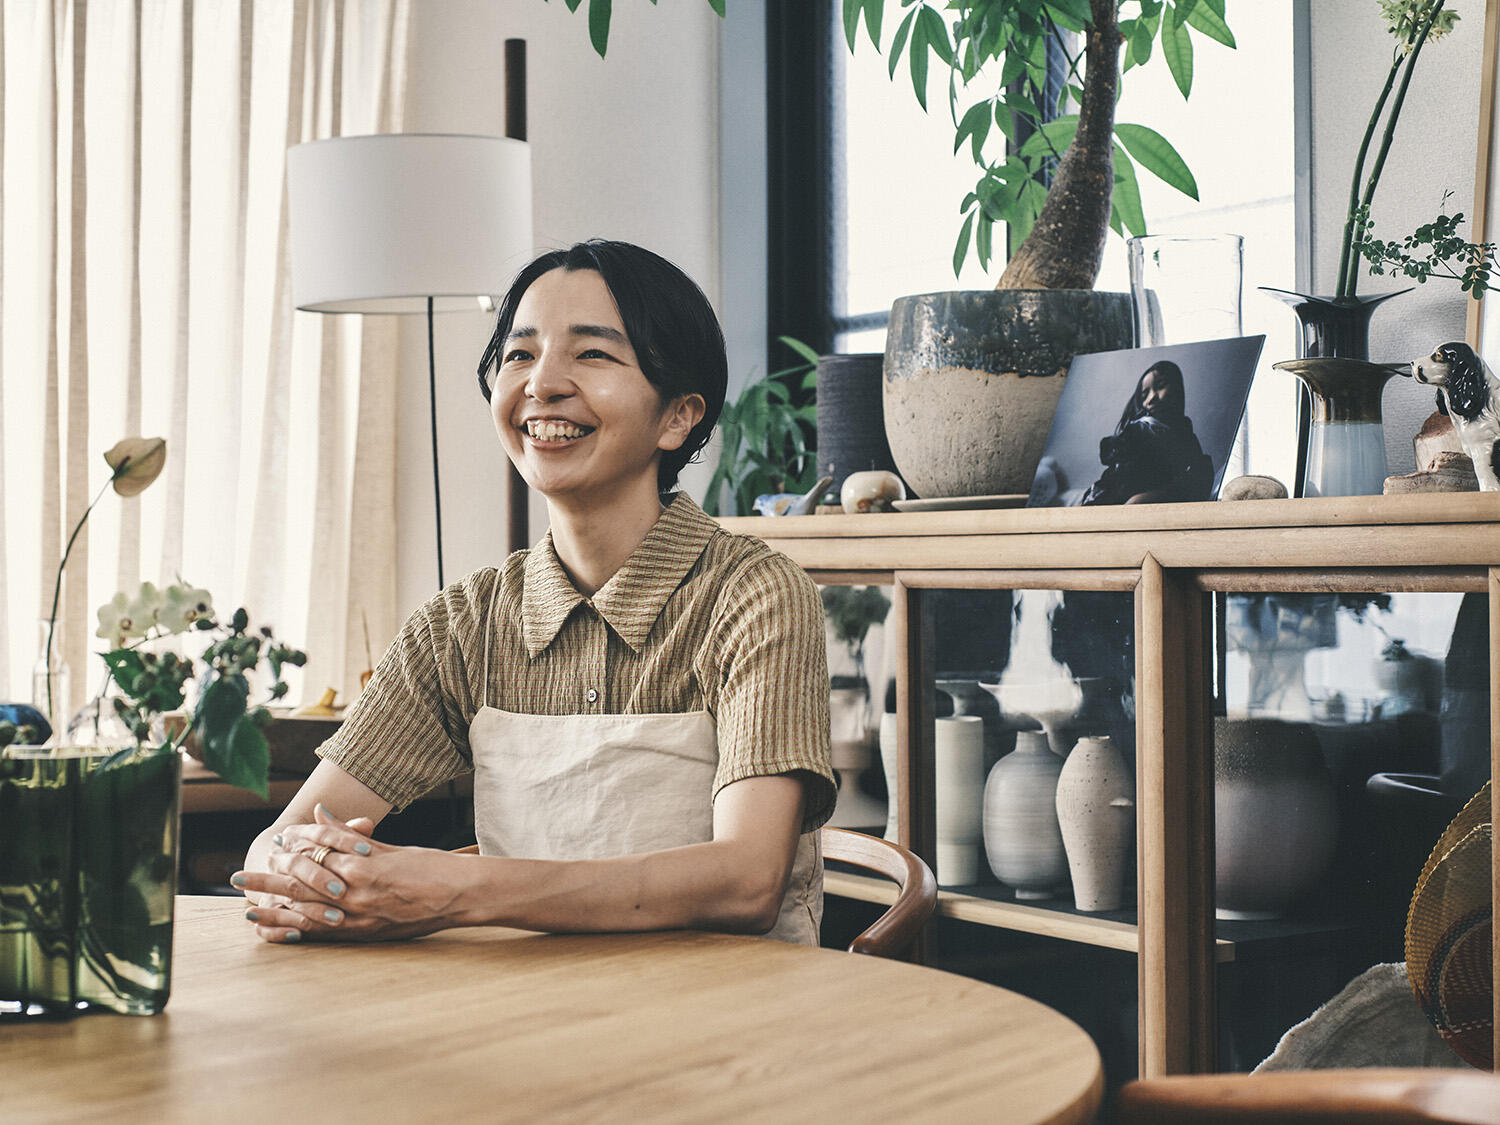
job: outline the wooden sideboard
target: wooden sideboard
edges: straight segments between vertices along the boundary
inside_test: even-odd
[[[759,537],[791,557],[822,584],[881,584],[895,590],[887,641],[897,646],[897,708],[900,718],[898,810],[899,837],[930,863],[935,859],[934,770],[934,635],[925,600],[938,589],[1050,589],[1134,593],[1138,880],[1135,924],[941,890],[938,915],[1133,952],[1138,968],[1139,1073],[1145,1077],[1216,1070],[1215,963],[1234,958],[1234,943],[1214,939],[1211,592],[1459,592],[1489,595],[1491,776],[1500,748],[1500,494],[1469,493],[1080,508],[724,519],[726,529]],[[877,901],[887,892],[854,876],[829,874],[829,891]]]

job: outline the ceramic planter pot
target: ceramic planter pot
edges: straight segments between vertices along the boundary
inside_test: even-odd
[[[1280,917],[1301,897],[1312,890],[1326,872],[1336,845],[1338,820],[1333,785],[1314,731],[1309,725],[1262,718],[1235,719],[1216,718],[1214,724],[1215,842],[1216,915],[1226,920],[1256,920]]]
[[[1134,338],[1130,294],[1077,290],[945,291],[899,298],[891,309],[884,365],[884,415],[886,435],[898,470],[917,495],[924,498],[1029,493],[1073,355],[1130,347]]]

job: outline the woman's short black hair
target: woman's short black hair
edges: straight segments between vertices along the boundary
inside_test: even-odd
[[[687,394],[701,394],[707,406],[704,415],[677,450],[664,451],[659,464],[659,491],[666,492],[675,487],[679,471],[707,444],[723,406],[727,384],[727,360],[723,333],[712,307],[701,288],[676,265],[649,250],[626,242],[594,239],[540,255],[520,271],[499,305],[495,330],[477,369],[480,388],[487,401],[490,396],[490,374],[500,365],[504,343],[512,328],[517,307],[533,281],[554,269],[597,271],[602,276],[613,297],[643,373],[666,401]]]

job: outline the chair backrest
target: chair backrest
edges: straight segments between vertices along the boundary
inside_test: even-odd
[[[899,957],[908,949],[934,910],[937,890],[934,876],[927,864],[901,845],[865,834],[839,828],[823,828],[819,834],[824,858],[873,871],[894,881],[899,889],[896,900],[872,925],[855,937],[848,948],[850,952],[885,957]],[[478,854],[477,844],[455,850],[464,854]]]
[[[852,941],[848,948],[850,952],[886,957],[899,957],[907,951],[935,908],[937,891],[934,875],[925,862],[901,845],[873,836],[844,829],[824,827],[821,831],[821,842],[824,858],[870,870],[893,880],[898,886],[897,898],[885,913]]]
[[[1119,1125],[1228,1125],[1257,1122],[1293,1125],[1402,1125],[1409,1123],[1444,1123],[1448,1125],[1500,1125],[1500,1077],[1472,1070],[1428,1068],[1375,1068],[1278,1071],[1266,1073],[1178,1076],[1128,1082],[1116,1095],[1114,1120]]]

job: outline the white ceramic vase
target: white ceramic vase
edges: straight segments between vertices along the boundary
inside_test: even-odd
[[[1068,865],[1056,809],[1058,779],[1065,762],[1050,750],[1048,738],[1043,732],[1024,731],[1017,733],[1015,749],[995,764],[985,785],[983,809],[983,839],[988,862],[997,879],[1014,889],[1017,900],[1050,899],[1068,879]]]
[[[887,813],[884,839],[899,843],[898,806],[899,773],[898,766],[898,739],[899,735],[898,716],[894,713],[882,713],[879,725],[879,748],[886,781],[887,795]]]
[[[936,879],[942,885],[965,885],[977,882],[979,875],[979,858],[982,842],[982,811],[984,782],[983,721],[979,716],[962,715],[936,719],[935,748]]]
[[[1135,827],[1134,781],[1123,757],[1108,737],[1081,738],[1064,762],[1057,782],[1056,809],[1072,880],[1076,905],[1081,912],[1115,911],[1124,905],[1126,875],[1130,865]]]

